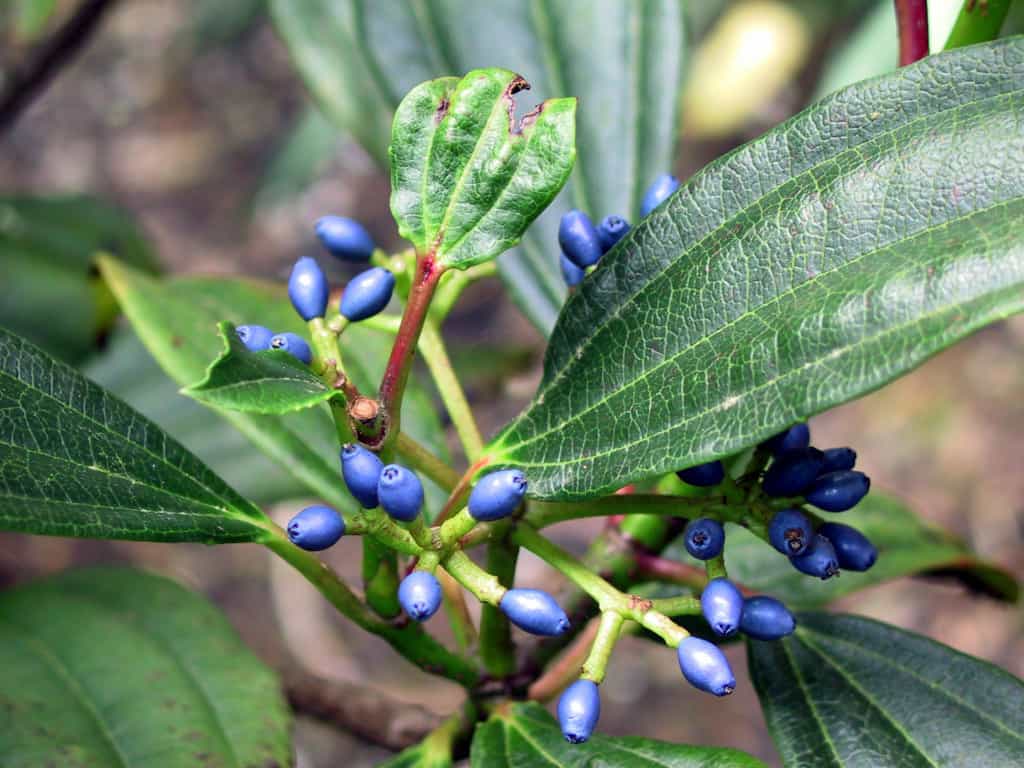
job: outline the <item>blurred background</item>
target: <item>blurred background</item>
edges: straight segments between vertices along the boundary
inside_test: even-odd
[[[283,281],[297,255],[318,252],[311,223],[326,212],[351,216],[363,221],[383,247],[401,248],[388,211],[388,180],[369,154],[314,106],[262,0],[127,0],[110,5],[78,55],[59,69],[49,87],[0,130],[0,322],[28,335],[38,334],[37,312],[66,312],[67,329],[44,343],[153,417],[199,453],[232,456],[245,448],[183,397],[147,356],[80,260],[72,278],[49,262],[20,260],[3,237],[12,198],[87,195],[105,202],[102,211],[70,198],[66,218],[102,246],[112,224],[137,262],[171,273],[247,274]],[[967,540],[977,553],[1024,577],[1024,317],[988,328],[883,390],[812,420],[817,445],[853,445],[876,486],[904,497],[921,516]],[[683,179],[722,153],[756,136],[836,87],[895,68],[897,44],[891,0],[822,3],[775,0],[706,1],[687,7],[689,49],[681,93],[682,119],[675,172]],[[460,691],[406,666],[382,644],[344,624],[302,580],[250,545],[220,548],[82,541],[0,534],[0,585],[13,585],[80,564],[130,562],[168,575],[211,596],[258,654],[280,668],[293,664],[326,677],[369,682],[440,713],[455,707]],[[673,653],[629,637],[614,656],[603,694],[602,732],[738,747],[777,765],[752,686],[744,674],[736,694],[711,706],[680,680]],[[445,326],[457,365],[487,433],[492,433],[526,403],[539,380],[544,338],[507,297],[498,279],[474,285]],[[1024,675],[1021,610],[948,583],[905,579],[845,597],[838,607],[898,624]],[[0,94],[10,87],[80,5],[69,0],[0,0]],[[342,753],[350,766],[372,765],[387,753],[302,717],[296,731],[301,766],[328,766]],[[302,506],[261,469],[227,475],[238,486],[263,482],[280,521]],[[351,582],[358,583],[357,542],[344,541],[325,556]],[[600,526],[582,522],[557,529],[558,540],[580,551]],[[960,3],[933,3],[932,37],[945,35]],[[552,577],[535,559],[522,558],[518,581],[540,586]],[[746,670],[741,646],[729,650],[736,671]],[[1019,2],[1003,30],[1022,27]],[[346,269],[335,263],[332,277],[343,281]],[[124,215],[138,234],[123,235]]]

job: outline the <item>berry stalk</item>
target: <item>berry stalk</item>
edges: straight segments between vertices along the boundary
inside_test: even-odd
[[[618,640],[624,621],[623,617],[617,613],[609,611],[601,614],[593,644],[580,672],[580,677],[599,684],[603,681],[611,654]]]
[[[428,319],[423,326],[419,342],[419,347],[458,435],[469,463],[475,462],[483,450],[483,440],[464,391],[454,371],[438,326],[432,319]]]

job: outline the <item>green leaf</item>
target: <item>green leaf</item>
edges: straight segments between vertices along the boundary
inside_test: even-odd
[[[183,393],[208,405],[225,409],[250,413],[281,414],[313,407],[332,398],[337,392],[329,388],[303,363],[284,350],[269,350],[257,353],[249,351],[239,339],[231,322],[220,322],[218,326],[224,346],[222,353],[211,364],[203,380],[184,389]]]
[[[57,361],[25,340],[0,328],[0,529],[48,535],[157,541],[196,541],[220,543],[260,540],[271,522],[186,450],[149,421],[68,366]]]
[[[472,743],[470,760],[472,768],[510,768],[514,766],[556,766],[570,768],[612,764],[618,768],[646,768],[650,766],[661,766],[665,768],[758,768],[765,764],[745,753],[733,749],[675,744],[642,738],[613,738],[597,734],[584,744],[570,745],[562,735],[558,725],[542,706],[532,702],[507,705],[500,708],[485,722],[477,726]]]
[[[962,768],[1020,765],[1024,750],[1024,684],[1001,669],[920,636],[861,617],[807,614],[799,616],[796,634],[780,642],[749,642],[750,669],[770,730],[786,765],[802,768],[876,768],[880,766],[956,766]]]
[[[0,733],[0,750],[5,768],[37,768],[47,765],[158,768],[191,768],[195,766],[291,766],[290,716],[275,675],[245,647],[224,617],[205,599],[164,578],[131,569],[100,568],[67,573],[0,594],[0,706],[5,718]]]
[[[809,416],[872,391],[979,328],[1024,309],[1024,136],[1017,118],[1024,104],[1024,37],[935,55],[893,74],[844,89],[702,171],[620,243],[568,301],[549,344],[542,382],[533,403],[491,444],[492,464],[514,465],[526,471],[534,498],[571,499],[606,494],[628,483],[727,456]]]
[[[413,89],[399,105],[394,118],[389,156],[391,163],[391,209],[402,236],[413,243],[419,253],[432,253],[440,265],[462,269],[493,259],[519,242],[524,231],[554,198],[566,181],[575,159],[575,98],[547,99],[517,120],[514,95],[530,87],[524,78],[508,70],[491,68],[471,71],[460,80],[450,77],[427,81]]]
[[[67,362],[76,363],[88,356],[116,317],[116,307],[110,294],[96,274],[91,260],[98,250],[116,252],[122,260],[150,270],[155,269],[155,260],[150,248],[132,220],[124,213],[96,199],[85,197],[0,197],[0,283],[4,288],[4,300],[0,304],[0,324],[32,341]]]
[[[685,47],[684,4],[668,0],[593,0],[583,3],[564,0],[512,3],[495,0],[457,0],[399,3],[271,0],[274,20],[311,92],[328,116],[350,133],[384,166],[390,115],[406,92],[426,80],[496,65],[522,74],[540,97],[574,96],[580,99],[576,122],[578,154],[573,177],[564,191],[530,229],[518,249],[499,258],[501,274],[521,310],[544,333],[550,332],[566,294],[558,266],[557,226],[560,216],[574,206],[598,217],[615,213],[636,219],[643,190],[657,174],[671,169],[682,81]]]

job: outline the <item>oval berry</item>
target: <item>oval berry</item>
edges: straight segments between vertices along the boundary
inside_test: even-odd
[[[378,494],[378,485],[383,467],[383,463],[377,455],[363,446],[351,443],[343,446],[340,454],[344,479],[350,493],[364,508],[373,509],[379,505]]]
[[[590,737],[600,717],[600,699],[597,684],[590,680],[578,679],[565,690],[559,699],[557,707],[557,714],[562,733],[568,742],[575,744],[586,742]]]
[[[744,604],[742,595],[736,586],[726,578],[715,578],[708,583],[701,594],[701,604],[703,616],[715,634],[725,637],[734,634],[738,629]]]
[[[500,601],[499,607],[512,623],[525,631],[542,636],[554,636],[561,635],[569,629],[570,623],[564,611],[550,595],[540,590],[532,589],[509,589]]]
[[[246,348],[254,352],[264,351],[270,348],[271,341],[274,335],[272,331],[265,327],[258,325],[249,324],[236,327],[236,335]]]
[[[658,176],[651,184],[644,193],[641,204],[641,216],[646,216],[675,192],[680,186],[679,180],[671,174],[665,173]]]
[[[329,290],[327,279],[317,262],[310,257],[300,257],[292,268],[288,284],[288,293],[292,304],[298,314],[306,321],[324,316],[328,302]]]
[[[478,521],[493,521],[505,517],[515,510],[520,503],[527,489],[527,482],[523,473],[515,468],[491,473],[478,480],[470,495],[467,503],[469,514]]]
[[[374,316],[386,307],[391,298],[395,284],[395,277],[390,271],[382,267],[374,267],[355,276],[346,286],[341,297],[339,309],[341,314],[350,321],[357,322]]]
[[[577,267],[585,268],[597,263],[603,253],[600,238],[590,218],[584,212],[574,209],[562,216],[559,227],[558,240],[563,252]]]
[[[762,479],[762,488],[765,494],[775,497],[784,497],[800,495],[814,483],[820,472],[824,461],[822,451],[812,447],[800,452],[777,455]]]
[[[868,492],[870,488],[870,480],[864,473],[857,471],[838,471],[820,475],[804,494],[808,502],[823,510],[831,512],[840,512],[848,510],[855,506]]]
[[[678,478],[687,484],[699,487],[708,487],[718,485],[724,480],[725,474],[724,467],[721,461],[713,461],[703,464],[677,471]]]
[[[312,359],[312,352],[308,343],[301,337],[293,333],[287,332],[278,334],[272,337],[270,344],[270,349],[282,350],[287,352],[302,362],[308,365]]]
[[[345,523],[343,517],[336,510],[320,504],[303,509],[290,520],[287,526],[288,537],[292,543],[303,549],[311,551],[320,551],[328,548],[337,542],[345,532]]]
[[[718,696],[724,696],[732,693],[735,688],[735,677],[724,655],[718,647],[707,641],[689,635],[681,641],[677,649],[678,662],[685,679],[696,688]]]
[[[410,522],[416,518],[423,504],[424,494],[422,483],[414,472],[398,464],[392,464],[383,468],[380,474],[377,491],[379,504],[391,518],[404,522]]]
[[[413,571],[402,580],[398,589],[398,600],[406,614],[415,621],[422,622],[430,618],[436,613],[442,602],[442,592],[440,584],[434,575],[426,571]]]
[[[779,639],[792,633],[795,629],[796,623],[792,614],[779,600],[766,596],[757,596],[746,600],[743,606],[740,627],[743,633],[756,639],[769,641]]]
[[[694,557],[701,560],[707,560],[718,556],[721,552],[724,545],[725,535],[723,526],[717,521],[704,518],[689,521],[684,530],[684,544],[688,552]]]
[[[788,556],[797,556],[803,554],[813,541],[814,531],[811,522],[800,510],[788,508],[776,512],[771,519],[768,526],[768,533],[769,541],[774,548],[781,553]]]
[[[782,454],[800,452],[807,450],[810,444],[810,432],[807,423],[799,423],[761,443],[761,447],[765,448],[777,456]]]
[[[790,558],[791,564],[798,570],[805,574],[818,577],[824,580],[839,574],[839,566],[836,553],[830,541],[824,535],[816,534],[808,548],[802,555]]]
[[[332,215],[321,217],[316,223],[315,228],[316,235],[327,250],[334,256],[347,261],[366,262],[371,258],[375,247],[373,239],[364,227],[358,222],[350,218]]]
[[[847,470],[852,470],[856,463],[857,454],[852,448],[846,447],[829,448],[823,451],[824,457],[824,464],[822,470],[822,474],[836,471]]]
[[[861,572],[869,570],[877,560],[878,553],[876,548],[867,537],[853,527],[839,523],[826,523],[819,528],[819,532],[829,540],[834,548],[838,564],[841,569]]]
[[[574,287],[582,281],[586,274],[585,270],[579,267],[568,258],[563,251],[560,254],[560,268],[564,281],[568,287]]]
[[[616,215],[609,215],[600,221],[596,228],[602,250],[602,254],[607,252],[625,236],[630,231],[630,225],[626,219]]]

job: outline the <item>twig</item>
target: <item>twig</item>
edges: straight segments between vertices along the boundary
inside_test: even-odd
[[[895,0],[895,7],[897,18],[899,42],[899,66],[905,66],[921,59],[929,54],[929,41],[927,0]]]

